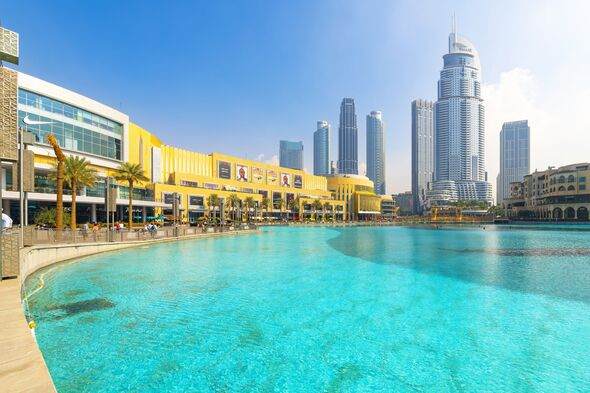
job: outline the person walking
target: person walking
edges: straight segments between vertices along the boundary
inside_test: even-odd
[[[2,209],[1,227],[0,230],[2,231],[6,231],[4,230],[12,228],[13,224],[13,220],[5,213],[4,214],[4,209]]]

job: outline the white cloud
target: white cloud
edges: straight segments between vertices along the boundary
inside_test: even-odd
[[[279,166],[279,160],[278,155],[273,155],[271,158],[271,159],[265,161],[266,164],[275,165]]]
[[[576,86],[562,86],[563,92],[545,92],[532,72],[527,69],[515,68],[509,71],[501,73],[499,83],[484,85],[482,93],[486,110],[486,166],[490,180],[495,187],[496,179],[499,169],[499,133],[504,121],[528,120],[531,131],[531,171],[544,169],[550,166],[558,166],[577,162],[590,161],[587,147],[590,143],[590,121],[586,113],[589,92],[576,90]]]

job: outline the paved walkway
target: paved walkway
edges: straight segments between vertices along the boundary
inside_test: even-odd
[[[33,337],[27,324],[21,304],[20,287],[18,278],[0,281],[0,392],[56,392],[53,383],[41,353]]]

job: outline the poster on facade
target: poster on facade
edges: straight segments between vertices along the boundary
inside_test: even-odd
[[[291,201],[295,199],[295,194],[293,193],[286,193],[286,205],[289,206],[290,206]]]
[[[291,174],[282,172],[281,175],[281,183],[280,183],[282,187],[291,187]]]
[[[248,182],[249,176],[249,170],[248,166],[241,164],[236,164],[236,180],[242,182]]]
[[[268,169],[267,172],[267,184],[270,185],[277,185],[278,183],[278,173],[276,170]]]
[[[301,189],[302,187],[302,176],[300,175],[294,175],[294,187],[297,188]]]
[[[264,190],[260,190],[257,192],[265,198],[268,198],[268,191]]]
[[[231,179],[231,166],[230,162],[224,161],[218,161],[218,177],[224,179]]]
[[[252,167],[252,179],[254,183],[262,184],[264,180],[264,169],[259,167]]]

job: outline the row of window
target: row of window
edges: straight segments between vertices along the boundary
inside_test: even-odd
[[[19,104],[39,109],[56,114],[85,123],[114,133],[118,135],[122,135],[122,125],[98,115],[92,113],[52,99],[44,96],[21,89],[19,89]]]
[[[53,133],[61,146],[65,149],[70,150],[87,153],[112,159],[121,160],[121,141],[119,139],[84,128],[60,121],[55,121],[46,117],[33,114],[20,110],[19,113],[19,121],[22,125],[22,120],[25,116],[29,116],[29,120],[46,122],[51,124],[30,125],[25,128],[35,135],[35,139],[37,143],[46,143],[47,134]]]

